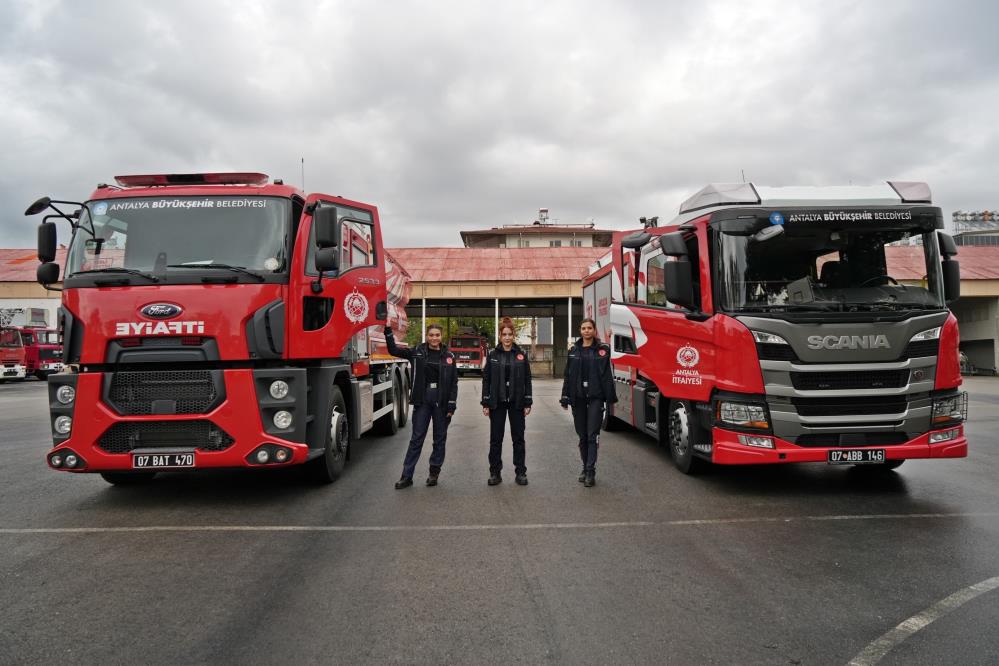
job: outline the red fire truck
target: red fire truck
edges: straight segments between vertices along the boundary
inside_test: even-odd
[[[449,350],[455,354],[457,361],[456,363],[459,375],[469,371],[482,373],[486,362],[488,351],[487,339],[475,333],[460,333],[451,338],[449,342]]]
[[[387,321],[404,333],[409,280],[383,249],[377,207],[327,194],[307,194],[257,172],[120,176],[114,185],[99,185],[86,203],[38,199],[25,214],[54,210],[39,227],[39,282],[49,286],[59,281],[54,216],[68,219],[73,231],[63,276],[60,327],[63,336],[65,371],[48,377],[54,447],[47,455],[48,465],[59,471],[100,472],[110,483],[145,482],[161,470],[307,465],[319,481],[332,482],[342,472],[353,442],[369,429],[392,434],[407,420],[408,365],[387,354],[381,331]]]
[[[890,182],[875,187],[769,188],[746,183],[707,186],[682,204],[678,217],[662,228],[654,218],[639,231],[615,233],[611,252],[593,266],[584,284],[584,312],[596,320],[599,333],[611,344],[619,399],[605,425],[624,421],[667,445],[678,468],[689,473],[709,462],[724,464],[804,462],[870,465],[877,469],[895,469],[907,458],[966,457],[967,395],[960,391],[957,321],[946,306],[959,296],[960,282],[955,243],[942,230],[943,218],[924,183]],[[917,246],[920,260],[904,282],[892,275],[885,247],[901,243]]]
[[[10,379],[24,379],[28,373],[27,350],[20,329],[11,327],[0,329],[0,384]]]

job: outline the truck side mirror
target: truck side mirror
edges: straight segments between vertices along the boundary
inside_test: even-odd
[[[695,303],[692,280],[691,263],[686,257],[681,257],[676,261],[670,261],[663,264],[666,298],[671,303],[693,310]]]
[[[42,222],[38,227],[37,237],[38,255],[38,260],[44,263],[53,262],[56,256],[57,242],[57,231],[56,224],[52,222]]]
[[[338,270],[339,248],[335,246],[330,247],[323,247],[316,252],[315,257],[315,268],[321,273],[334,271]]]
[[[339,246],[340,235],[337,217],[337,209],[332,206],[325,206],[316,208],[313,215],[313,224],[315,228],[315,237],[316,245],[320,248],[335,248]]]
[[[45,286],[58,282],[60,269],[59,264],[52,262],[46,262],[39,265],[36,270],[36,278],[39,283]]]
[[[959,262],[948,258],[942,261],[942,268],[945,299],[946,303],[949,304],[957,300],[960,296],[960,281]]]
[[[387,303],[384,301],[379,301],[375,307],[375,317],[377,321],[388,321],[388,312]]]
[[[665,234],[660,237],[660,246],[666,256],[670,256],[685,257],[688,253],[687,247],[682,232],[677,231]]]
[[[637,249],[642,247],[648,243],[652,238],[651,234],[644,232],[637,232],[625,237],[621,240],[622,247],[629,249]]]

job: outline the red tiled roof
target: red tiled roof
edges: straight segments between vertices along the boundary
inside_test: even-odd
[[[422,282],[558,280],[581,280],[585,274],[589,265],[610,250],[605,247],[522,248],[518,249],[500,248],[394,248],[390,251],[408,271],[414,281]]]
[[[526,226],[502,227],[496,227],[488,229],[469,230],[460,232],[461,235],[513,235],[525,233],[544,233],[556,235],[566,233],[597,234],[611,234],[615,230],[607,229],[599,229],[583,225],[575,226],[525,225]]]
[[[396,248],[390,250],[391,254],[416,282],[442,282],[488,280],[577,280],[583,277],[589,265],[608,252],[610,248],[525,248],[521,249],[487,248]],[[962,280],[978,280],[999,279],[999,246],[961,246],[956,258],[960,261]],[[38,263],[35,249],[0,249],[0,282],[34,282]],[[897,279],[918,280],[926,274],[920,246],[892,246],[887,249],[890,274]],[[66,249],[59,249],[56,260],[64,266]]]
[[[36,269],[39,264],[36,249],[0,249],[0,282],[36,282]],[[57,252],[56,260],[61,266],[65,265],[66,250],[61,248]]]

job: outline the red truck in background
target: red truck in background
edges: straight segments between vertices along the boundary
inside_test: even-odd
[[[615,232],[611,252],[593,265],[584,283],[584,314],[596,319],[599,335],[611,344],[619,401],[608,414],[605,427],[624,421],[668,446],[677,468],[688,474],[707,463],[730,464],[810,462],[869,465],[876,469],[895,469],[908,458],[966,457],[967,395],[961,391],[957,321],[947,306],[959,296],[960,282],[956,243],[945,233],[940,209],[931,205],[930,189],[924,183],[890,182],[874,187],[768,188],[746,183],[707,186],[682,204],[679,216],[662,228],[654,221],[636,232]],[[891,275],[885,249],[889,244],[916,240],[922,249],[921,278],[902,281]]]
[[[455,354],[457,369],[460,376],[467,372],[483,372],[487,358],[488,350],[488,343],[486,338],[475,333],[460,333],[452,337],[449,342],[449,350]]]
[[[0,383],[12,379],[25,379],[28,373],[27,351],[22,334],[18,328],[2,328],[0,332]]]
[[[47,454],[48,465],[58,471],[98,472],[112,484],[148,481],[160,470],[306,465],[318,480],[331,483],[342,472],[353,443],[369,429],[392,434],[407,421],[409,364],[388,355],[382,331],[386,322],[405,334],[409,278],[384,249],[377,207],[322,193],[307,194],[257,172],[119,176],[115,185],[100,185],[83,203],[38,199],[25,214],[54,210],[39,226],[39,282],[46,286],[59,282],[54,216],[68,220],[72,228],[64,275],[59,327],[63,337],[65,370],[48,377],[53,447]]]
[[[62,369],[61,357],[62,349],[57,330],[33,326],[12,326],[3,328],[0,333],[0,382],[9,379],[24,379],[30,376],[34,376],[41,380],[45,380],[47,376]]]

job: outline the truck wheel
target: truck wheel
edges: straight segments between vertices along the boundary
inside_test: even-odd
[[[611,432],[620,430],[622,425],[622,421],[611,414],[613,408],[612,404],[608,404],[605,408],[601,426],[603,431]]]
[[[310,462],[313,478],[320,483],[326,484],[334,482],[343,472],[349,451],[349,420],[344,399],[339,386],[333,386],[331,392],[330,403],[327,413],[327,426],[323,431],[324,443],[323,454]]]
[[[392,403],[393,407],[392,411],[379,418],[374,427],[376,434],[388,436],[393,435],[399,430],[400,396],[400,387],[397,380],[393,378],[392,397]]]
[[[157,472],[103,472],[99,474],[108,483],[118,486],[127,486],[142,485],[149,482],[156,476]]]
[[[703,470],[706,466],[705,461],[695,456],[693,446],[703,434],[700,427],[694,420],[693,410],[687,401],[672,401],[670,408],[668,427],[668,437],[670,453],[677,468],[685,474],[695,474]]]
[[[400,416],[398,422],[400,429],[407,425],[409,413],[409,388],[407,384],[406,373],[400,373],[398,376],[401,393],[400,408]]]

